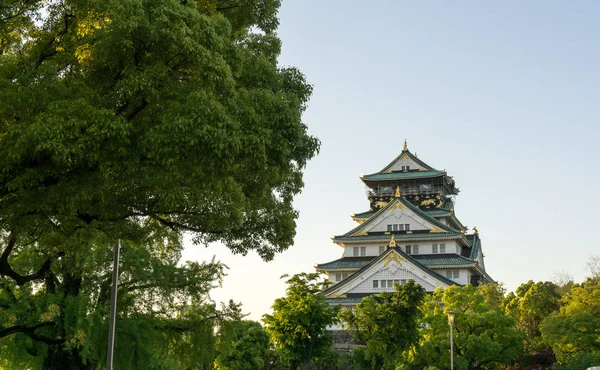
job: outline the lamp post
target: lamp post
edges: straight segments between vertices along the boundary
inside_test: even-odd
[[[453,351],[453,326],[455,318],[455,315],[458,313],[454,311],[448,311],[447,313],[448,317],[448,321],[450,328],[450,345],[451,365],[451,370],[454,370]]]

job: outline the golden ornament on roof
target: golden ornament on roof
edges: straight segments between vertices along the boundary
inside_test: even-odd
[[[395,236],[393,234],[392,236],[389,243],[389,247],[391,248],[395,248],[396,246]]]
[[[400,188],[401,187],[397,186],[395,194],[395,197],[398,198],[401,196],[400,189]]]
[[[405,138],[404,143],[403,151],[407,151],[408,150],[407,147],[407,142]]]

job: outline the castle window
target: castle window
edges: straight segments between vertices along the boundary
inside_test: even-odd
[[[460,270],[447,270],[446,272],[446,276],[447,278],[451,278],[458,279],[460,276]]]
[[[335,276],[335,280],[337,281],[341,281],[342,279],[342,275],[341,273],[337,273]]]
[[[406,279],[401,279],[401,285],[406,285]]]
[[[342,277],[345,281],[346,278],[348,278],[348,273],[344,273],[343,272]]]
[[[373,280],[373,288],[378,288],[378,280]]]
[[[419,246],[417,245],[413,245],[413,254],[419,254]]]
[[[406,231],[410,230],[410,224],[405,224],[404,226],[404,230]]]
[[[406,245],[406,252],[407,254],[411,254],[411,245]]]
[[[366,256],[366,247],[360,247],[360,255],[362,256]]]
[[[353,247],[353,256],[359,256],[359,247]]]
[[[379,254],[382,254],[385,250],[386,246],[379,246]]]
[[[390,224],[387,225],[387,229],[388,233],[390,231],[392,231],[392,225]]]
[[[446,252],[445,245],[446,244],[440,244],[440,253],[444,253]]]
[[[381,280],[381,288],[385,288],[386,286],[386,280]]]
[[[398,231],[398,224],[393,224],[393,231]]]
[[[432,252],[433,254],[437,254],[438,252],[438,244],[433,244],[432,247]]]
[[[393,280],[387,280],[387,284],[388,288],[394,287],[393,286]]]
[[[394,284],[400,284],[400,280],[394,280]]]

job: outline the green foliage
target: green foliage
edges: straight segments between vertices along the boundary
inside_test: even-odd
[[[449,328],[447,311],[456,311],[454,327],[454,363],[456,369],[494,369],[499,366],[511,363],[517,356],[521,350],[523,337],[515,327],[514,320],[506,315],[501,307],[495,304],[502,292],[501,287],[491,284],[487,284],[476,288],[470,285],[462,287],[452,286],[443,290],[437,289],[432,295],[427,297],[422,306],[424,316],[421,327],[422,338],[419,344],[413,348],[404,358],[416,369],[421,369],[425,366],[435,366],[439,368],[447,368],[450,363],[450,347]],[[443,302],[444,309],[440,307]]]
[[[275,33],[280,0],[53,0],[49,1],[7,0],[0,5],[0,276],[0,345],[2,361],[33,368],[94,368],[105,356],[112,245],[119,239],[124,241],[116,345],[124,356],[115,358],[122,368],[191,367],[213,363],[216,352],[197,348],[212,348],[220,320],[239,316],[237,305],[217,309],[208,299],[208,290],[220,281],[224,267],[217,262],[180,264],[182,234],[191,233],[195,243],[222,242],[235,253],[255,251],[266,261],[292,244],[297,213],[292,207],[293,196],[301,190],[303,168],[319,149],[319,140],[309,135],[301,117],[313,89],[297,69],[277,66],[281,44]]]
[[[217,347],[219,354],[216,360],[216,368],[220,370],[260,370],[266,367],[265,360],[266,354],[269,349],[269,336],[259,323],[252,321],[233,321],[227,323],[223,326]]]
[[[559,364],[570,366],[584,355],[600,356],[600,282],[589,280],[580,286],[574,286],[561,300],[562,305],[559,312],[555,312],[542,322],[541,329],[543,339],[551,345]]]
[[[517,327],[522,332],[525,339],[524,346],[524,355],[518,359],[518,363],[522,365],[543,365],[550,366],[554,361],[551,349],[549,355],[544,358],[540,358],[540,354],[547,353],[550,347],[542,338],[540,330],[540,326],[543,320],[551,314],[559,309],[559,301],[560,297],[557,286],[550,282],[536,282],[530,281],[519,286],[514,293],[509,293],[504,300],[503,305],[507,315],[514,319]],[[539,363],[542,359],[543,364]]]
[[[240,317],[239,308],[235,303],[219,309],[207,299],[208,293],[223,278],[224,266],[218,262],[178,264],[181,247],[164,250],[146,243],[142,247],[129,242],[122,245],[118,307],[115,366],[131,369],[149,369],[164,366],[174,369],[213,363],[216,353],[206,350],[215,346],[215,330],[228,320]],[[20,286],[7,279],[3,279],[4,286],[0,293],[0,304],[7,308],[0,310],[1,321],[7,329],[18,325],[38,330],[17,332],[0,339],[0,344],[7,350],[2,352],[2,357],[15,364],[22,364],[32,368],[59,368],[63,367],[91,368],[106,361],[106,351],[110,287],[111,254],[106,244],[99,246],[87,245],[88,253],[75,256],[68,252],[54,264],[50,277],[55,283],[46,282],[41,290],[31,290],[31,284]],[[13,267],[20,267],[20,257],[29,255],[23,250],[14,256]]]
[[[384,292],[364,298],[353,310],[345,310],[340,313],[340,317],[348,329],[355,331],[353,336],[355,340],[365,345],[365,347],[354,351],[354,362],[363,368],[380,369],[394,369],[396,364],[400,359],[401,354],[412,345],[416,344],[419,338],[418,320],[421,315],[420,307],[425,295],[424,289],[410,280],[406,286],[395,285],[396,293],[388,293]]]
[[[273,307],[273,315],[263,315],[263,321],[270,336],[277,349],[290,364],[291,370],[303,365],[306,369],[314,358],[326,358],[332,350],[332,341],[326,330],[327,326],[332,325],[337,322],[338,307],[328,305],[321,293],[324,283],[319,281],[320,273],[301,273],[293,276],[287,280],[286,296],[275,300]]]

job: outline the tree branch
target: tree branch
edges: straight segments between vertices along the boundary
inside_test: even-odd
[[[36,330],[45,327],[53,326],[56,324],[53,322],[44,322],[32,326],[20,325],[16,325],[6,328],[0,329],[0,338],[2,338],[14,334],[18,333],[22,333],[27,336],[36,341],[39,341],[50,345],[57,344],[61,344],[65,342],[65,339],[57,339],[51,338],[41,335],[35,333]]]
[[[16,243],[16,238],[12,234],[9,238],[7,246],[0,257],[0,276],[6,276],[11,278],[15,281],[17,285],[22,286],[31,281],[40,279],[44,279],[51,266],[53,260],[52,256],[45,261],[37,272],[29,275],[24,276],[16,272],[10,265],[8,261],[8,257],[13,250]],[[57,258],[63,256],[65,252],[59,252],[56,256]]]

